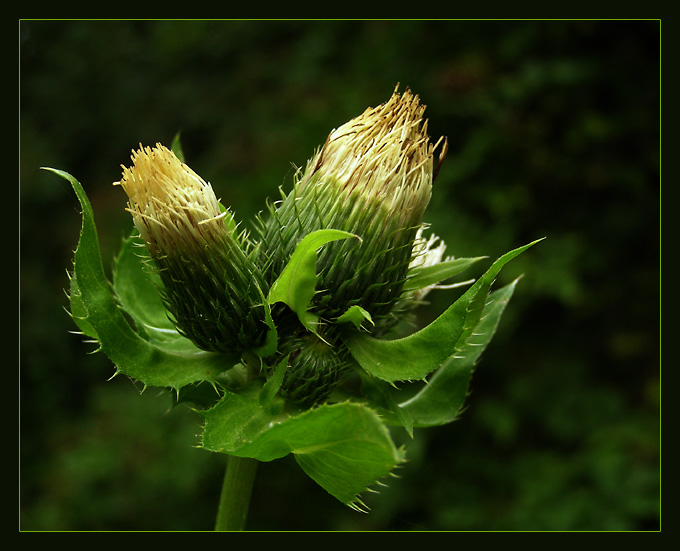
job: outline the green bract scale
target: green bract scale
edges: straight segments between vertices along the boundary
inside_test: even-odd
[[[70,312],[79,329],[113,361],[116,371],[149,386],[172,388],[180,400],[191,402],[204,424],[199,444],[206,450],[230,455],[237,466],[243,460],[270,461],[292,454],[302,469],[333,496],[354,509],[365,509],[360,495],[389,475],[406,459],[405,450],[395,445],[391,432],[399,427],[414,438],[416,429],[446,424],[458,418],[469,392],[469,382],[484,349],[490,342],[518,280],[492,291],[492,285],[503,267],[538,241],[531,242],[499,257],[476,279],[451,281],[486,257],[445,257],[446,245],[433,234],[426,236],[425,212],[433,192],[433,178],[447,150],[446,139],[430,142],[419,96],[395,90],[389,100],[335,129],[294,179],[292,189],[257,218],[252,236],[239,230],[233,214],[219,203],[211,186],[183,162],[182,155],[159,144],[133,152],[131,167],[125,167],[120,181],[136,228],[124,242],[114,264],[111,282],[104,270],[93,211],[82,186],[71,174],[50,169],[70,182],[82,207],[83,223],[70,280]],[[405,334],[402,323],[434,288],[467,287],[432,323]]]

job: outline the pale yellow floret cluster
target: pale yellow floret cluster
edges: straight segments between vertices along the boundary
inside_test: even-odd
[[[425,106],[420,104],[418,96],[407,90],[401,95],[395,90],[391,98],[382,105],[367,109],[364,113],[331,132],[325,144],[309,162],[304,176],[307,182],[313,175],[315,182],[321,183],[333,181],[346,193],[357,192],[387,207],[389,211],[406,213],[423,209],[429,202],[431,194],[434,150],[440,143],[432,144],[427,133],[427,120],[422,120]]]
[[[124,167],[120,184],[129,198],[127,211],[131,212],[136,227],[153,254],[168,254],[179,247],[186,252],[187,248],[199,247],[211,233],[223,231],[225,227],[222,218],[227,213],[221,211],[219,203],[210,184],[206,182],[190,168],[179,160],[172,151],[158,143],[154,148],[146,147],[132,153],[133,167]]]

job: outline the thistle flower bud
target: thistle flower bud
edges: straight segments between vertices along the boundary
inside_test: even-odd
[[[388,102],[370,109],[330,133],[325,143],[308,162],[304,172],[298,175],[292,192],[275,208],[271,209],[271,217],[262,227],[262,239],[274,274],[285,264],[297,242],[311,231],[326,228],[340,229],[358,235],[362,241],[358,247],[353,241],[336,242],[325,247],[319,256],[320,282],[315,300],[317,311],[326,318],[338,317],[351,306],[358,305],[370,312],[374,319],[389,312],[399,299],[413,251],[413,244],[431,196],[434,162],[434,151],[438,144],[431,143],[427,131],[427,121],[423,121],[424,105],[407,89],[402,95],[395,91]]]
[[[127,210],[132,214],[135,225],[157,269],[163,285],[163,298],[178,330],[202,349],[226,352],[243,351],[257,345],[262,338],[264,331],[262,306],[256,306],[261,300],[261,277],[248,255],[246,237],[239,236],[232,216],[219,203],[211,186],[166,148],[158,143],[154,148],[141,148],[132,155],[133,167],[123,167],[123,175],[119,183],[129,197]]]
[[[341,376],[350,365],[347,350],[335,343],[329,343],[308,332],[303,332],[286,337],[281,344],[281,356],[288,355],[288,365],[281,389],[282,396],[300,405],[310,406],[323,401],[329,396],[336,386]]]

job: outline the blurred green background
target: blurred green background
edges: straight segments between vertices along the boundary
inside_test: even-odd
[[[113,365],[73,333],[64,290],[80,226],[79,208],[69,184],[39,166],[67,170],[82,182],[92,202],[105,258],[112,258],[132,224],[121,189],[112,187],[135,146],[170,142],[179,130],[188,162],[243,220],[251,220],[280,185],[289,190],[294,166],[302,166],[331,130],[390,96],[396,84],[413,89],[427,106],[431,136],[448,135],[449,154],[436,183],[427,219],[455,256],[498,255],[542,236],[547,239],[508,265],[497,284],[525,275],[473,379],[467,412],[452,425],[419,431],[408,445],[408,462],[380,493],[365,495],[371,514],[358,514],[337,502],[303,474],[291,457],[260,465],[248,527],[254,530],[658,530],[660,482],[659,63],[659,21],[37,21],[20,21],[20,310],[20,529],[25,530],[212,530],[225,459],[196,448],[199,420],[188,408],[170,408],[172,397],[152,388],[143,393],[127,378],[111,379]],[[454,291],[440,291],[422,316],[434,316],[451,302]]]

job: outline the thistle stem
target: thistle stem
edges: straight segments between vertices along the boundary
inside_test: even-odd
[[[257,467],[258,461],[254,459],[233,456],[229,456],[227,462],[220,498],[215,526],[215,531],[240,531],[244,529]]]

